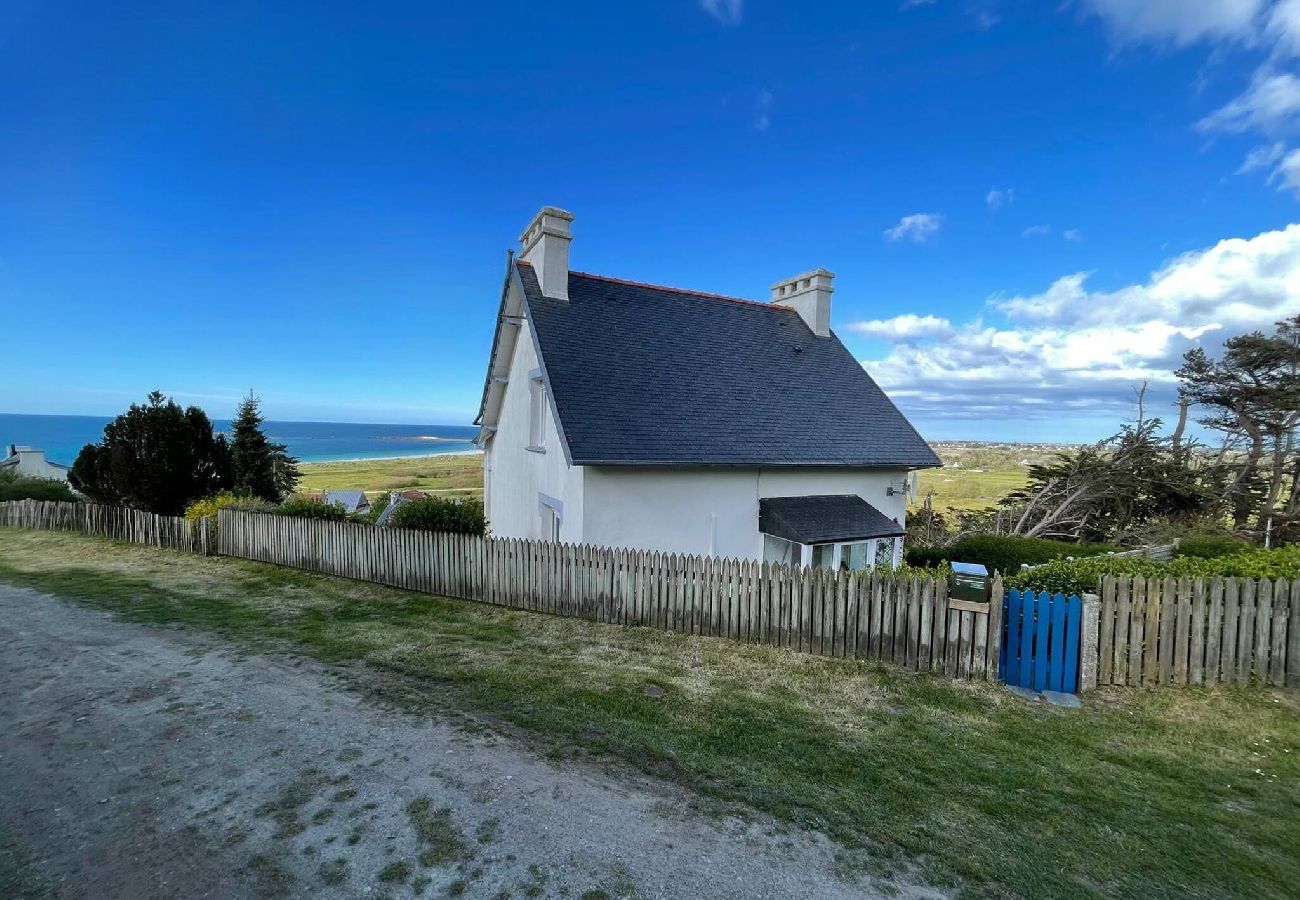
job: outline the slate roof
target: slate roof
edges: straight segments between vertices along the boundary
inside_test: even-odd
[[[515,262],[552,398],[574,464],[938,467],[937,456],[836,336],[817,337],[794,310],[780,306],[569,272],[568,302],[542,296],[532,265]]]
[[[798,497],[761,498],[759,502],[759,531],[804,544],[809,544],[902,536],[905,529],[857,495],[814,495]]]
[[[324,492],[324,502],[329,503],[340,503],[348,513],[356,512],[365,502],[365,496],[362,490],[333,490]]]

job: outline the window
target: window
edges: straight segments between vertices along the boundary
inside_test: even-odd
[[[545,541],[559,542],[561,525],[563,520],[563,502],[557,499],[538,493],[540,524],[540,538]]]
[[[835,553],[837,545],[833,544],[815,544],[812,548],[812,552],[811,567],[817,569],[831,569],[835,567]]]
[[[875,558],[874,565],[883,568],[892,568],[894,561],[894,547],[896,539],[880,539],[875,542]]]
[[[869,567],[868,555],[869,541],[857,542],[841,544],[840,561],[840,568],[844,570],[863,570]]]
[[[534,373],[530,378],[530,402],[529,443],[527,449],[544,453],[546,431],[545,424],[547,408],[544,384],[539,373]]]
[[[781,538],[769,535],[764,535],[764,562],[796,568],[802,566],[802,553],[803,545]]]

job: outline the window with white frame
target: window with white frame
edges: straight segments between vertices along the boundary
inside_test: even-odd
[[[560,543],[560,533],[563,516],[563,505],[561,501],[543,494],[539,494],[540,535],[542,540]]]
[[[804,554],[805,564],[812,568],[860,571],[874,567],[891,568],[896,565],[902,538],[888,537],[863,541],[841,542],[794,546],[809,548],[809,552]],[[779,540],[768,536],[764,540]]]
[[[544,384],[539,371],[531,375],[529,383],[530,395],[529,441],[527,449],[537,451],[544,451],[545,447],[546,421],[546,413],[547,405]]]

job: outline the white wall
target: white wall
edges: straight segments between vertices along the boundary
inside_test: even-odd
[[[487,443],[484,454],[486,511],[491,532],[494,536],[524,538],[550,538],[543,534],[538,495],[543,494],[563,502],[561,541],[578,543],[583,541],[583,468],[567,466],[559,434],[548,402],[545,453],[529,451],[530,373],[539,367],[529,321],[520,326],[496,431]]]
[[[15,468],[19,476],[63,481],[67,481],[67,470],[51,464],[46,460],[44,451],[20,449],[17,451],[18,461]]]
[[[890,484],[901,486],[907,470],[799,468],[713,468],[586,467],[583,485],[585,503],[582,541],[600,545],[757,559],[762,558],[762,541],[758,528],[758,502],[760,498],[825,494],[857,494],[888,516],[905,522],[905,496],[900,492],[890,497],[886,492]]]

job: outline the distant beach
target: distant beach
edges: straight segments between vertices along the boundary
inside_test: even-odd
[[[305,463],[390,459],[478,453],[472,442],[479,429],[466,425],[384,424],[267,421],[263,427],[269,439],[286,445],[289,453]],[[70,465],[85,444],[98,442],[112,417],[27,415],[0,413],[0,456],[11,443],[44,449],[52,461]],[[225,432],[230,428],[230,420],[213,420],[214,429]]]

